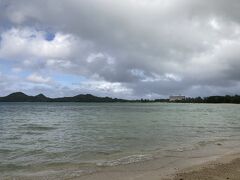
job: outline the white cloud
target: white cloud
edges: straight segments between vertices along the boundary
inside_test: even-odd
[[[221,28],[221,27],[218,21],[216,20],[218,19],[213,18],[211,19],[210,19],[209,23],[212,28],[216,30],[220,30]]]
[[[87,58],[87,62],[90,63],[94,62],[95,61],[100,58],[103,58],[105,56],[101,53],[96,53],[98,54],[90,54]]]
[[[3,58],[24,59],[38,58],[40,59],[47,58],[69,58],[72,54],[75,49],[76,41],[77,41],[72,35],[68,34],[56,33],[54,39],[49,42],[46,38],[47,34],[43,31],[38,31],[32,28],[13,28],[6,31],[1,34],[1,40],[0,57]]]
[[[27,80],[33,83],[47,84],[52,82],[50,81],[52,81],[50,77],[44,77],[35,73],[30,75],[27,77]]]
[[[80,88],[91,91],[99,91],[103,93],[112,94],[117,94],[119,93],[129,95],[133,92],[132,91],[131,89],[126,87],[121,83],[113,83],[105,81],[97,81],[91,80],[93,81],[84,82],[80,84]]]

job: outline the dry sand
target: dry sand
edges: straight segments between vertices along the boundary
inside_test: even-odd
[[[191,168],[187,170],[187,168],[183,171],[176,173],[174,177],[165,180],[169,180],[228,180],[226,179],[233,180],[240,180],[240,155],[229,155],[231,156],[226,156],[216,161],[201,165],[201,166]]]

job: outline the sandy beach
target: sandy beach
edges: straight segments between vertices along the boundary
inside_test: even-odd
[[[229,151],[224,154],[220,154],[212,156],[203,156],[199,154],[197,156],[196,151],[194,156],[186,158],[176,158],[176,154],[174,157],[169,157],[130,164],[110,167],[100,167],[96,169],[96,171],[83,174],[80,175],[76,174],[69,175],[72,171],[65,171],[65,173],[58,176],[52,175],[48,171],[48,175],[43,172],[33,175],[26,175],[15,177],[4,178],[4,180],[16,179],[17,180],[28,180],[33,179],[38,180],[44,179],[53,180],[57,179],[70,180],[223,180],[227,179],[232,180],[240,180],[240,153],[233,153]]]
[[[202,147],[198,150],[183,152],[180,151],[172,153],[172,156],[168,156],[163,158],[157,158],[139,163],[130,164],[122,166],[110,167],[104,168],[92,174],[72,179],[87,180],[153,180],[222,180],[226,179],[239,180],[240,178],[240,157],[239,148],[235,143],[235,146],[233,142],[229,143],[226,142],[222,144],[218,143]]]
[[[232,155],[226,156],[215,161],[207,163],[199,166],[186,169],[175,174],[173,178],[165,179],[168,180],[223,180],[227,179],[232,180],[239,180],[240,178],[240,154],[234,154],[236,155]]]
[[[215,160],[209,160],[211,161],[204,160],[202,161],[207,161],[201,164],[187,167],[186,162],[179,162],[179,164],[176,164],[171,167],[165,166],[167,167],[161,167],[158,169],[145,170],[141,171],[141,165],[138,165],[139,171],[129,165],[128,170],[121,171],[120,169],[116,169],[109,172],[94,173],[94,174],[83,177],[76,179],[83,180],[97,180],[95,179],[104,180],[112,179],[121,180],[223,180],[227,179],[232,180],[240,180],[240,154],[229,154],[231,155],[226,155],[222,157]],[[196,163],[191,160],[187,163],[192,164]],[[200,163],[200,159],[197,159],[198,163]],[[147,167],[146,164],[143,166]]]

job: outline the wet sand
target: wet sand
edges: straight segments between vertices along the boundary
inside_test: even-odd
[[[141,165],[139,165],[139,171],[136,171],[136,166],[133,171],[130,165],[129,170],[123,169],[122,170],[118,169],[113,170],[99,173],[95,173],[86,177],[76,178],[82,180],[108,180],[112,179],[117,180],[228,180],[226,179],[233,180],[240,180],[240,154],[235,154],[233,155],[227,155],[216,160],[210,161],[204,160],[202,161],[207,161],[201,164],[188,167],[180,162],[180,164],[175,164],[173,167],[170,162],[169,166],[163,167],[159,167],[159,169],[149,169],[141,170]],[[191,159],[188,163],[194,163]],[[196,160],[200,163],[200,159]],[[147,167],[146,164],[143,166]]]
[[[5,179],[27,180],[33,179],[38,180],[42,179],[53,180],[59,179],[66,180],[227,180],[225,179],[234,180],[240,180],[240,148],[238,147],[234,149],[230,146],[225,147],[214,144],[216,145],[202,147],[198,150],[183,152],[172,152],[170,156],[160,157],[155,157],[152,159],[147,161],[123,165],[109,167],[97,167],[93,172],[83,173],[85,174],[75,172],[74,174],[72,169],[65,169],[63,166],[62,169],[56,169],[63,171],[61,174],[56,175],[55,173],[51,174],[51,171],[47,172],[48,175],[44,172],[36,174],[11,177]],[[77,170],[78,170],[78,167],[73,167]]]
[[[79,180],[240,180],[240,154],[235,154],[233,155],[227,155],[223,157],[216,160],[207,161],[207,159],[201,161],[204,163],[200,163],[201,159],[197,159],[198,165],[187,166],[186,162],[180,161],[176,164],[169,161],[169,164],[163,167],[157,167],[152,161],[119,167],[106,168],[91,174],[82,175],[78,177],[71,177],[65,178],[63,176],[56,179]],[[18,180],[43,179],[55,179],[57,177],[45,176],[44,178],[40,176],[30,177],[24,176],[26,177],[15,177],[14,179]],[[188,165],[197,163],[191,160],[187,161]],[[156,160],[154,163],[158,163]],[[5,178],[10,180],[11,178]],[[152,168],[155,167],[155,169]]]
[[[131,164],[122,166],[110,167],[103,169],[92,174],[80,177],[75,179],[84,180],[218,180],[227,179],[240,180],[240,147],[236,147],[237,143],[229,143],[231,144],[223,143],[216,143],[210,145],[199,148],[198,150],[180,152],[174,152],[170,153],[171,155],[139,163]]]

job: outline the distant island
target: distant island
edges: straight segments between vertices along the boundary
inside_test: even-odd
[[[30,96],[25,94],[21,92],[14,92],[16,93],[8,94],[10,95],[4,97],[0,97],[0,102],[124,102],[128,100],[114,98],[106,97],[100,97],[94,96],[90,94],[82,94],[71,97],[66,97],[54,98],[46,97],[45,95],[41,94],[34,96]]]
[[[199,97],[193,98],[187,97],[183,99],[179,100],[175,100],[173,101],[170,99],[156,99],[152,100],[148,99],[143,99],[131,100],[115,98],[107,97],[99,97],[89,94],[80,94],[75,96],[69,97],[64,97],[54,98],[46,97],[45,95],[41,94],[34,96],[30,96],[25,94],[21,92],[15,92],[4,97],[0,97],[0,102],[139,102],[143,103],[158,102],[180,103],[227,103],[240,104],[240,97],[239,95],[229,96],[231,95],[221,96],[215,96],[203,97],[205,98]]]

